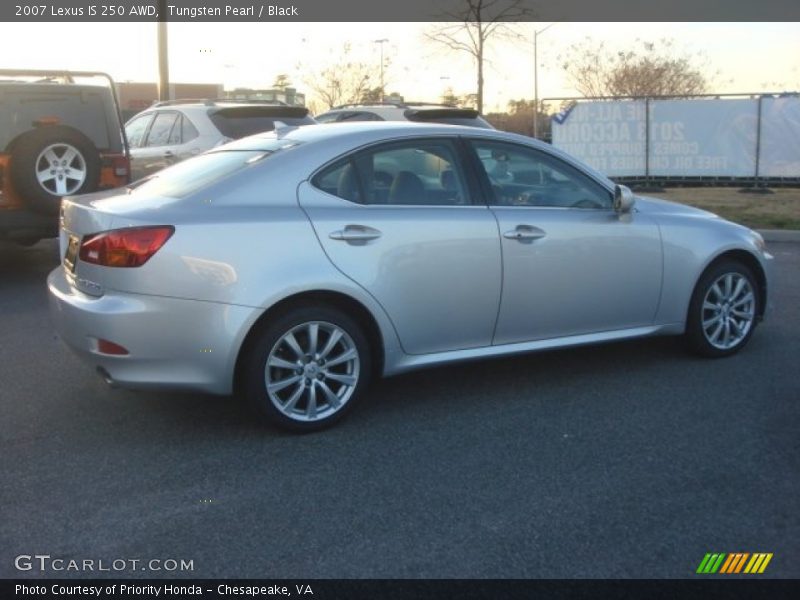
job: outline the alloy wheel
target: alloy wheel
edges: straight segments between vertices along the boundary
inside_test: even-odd
[[[348,333],[339,326],[323,321],[311,321],[295,326],[280,337],[271,350],[267,358],[265,372],[266,391],[271,402],[280,413],[294,421],[313,422],[325,419],[342,409],[352,396],[359,380],[361,362],[356,344]]]
[[[719,276],[706,292],[701,309],[702,331],[709,344],[720,350],[728,350],[738,345],[745,339],[753,325],[756,309],[756,297],[750,281],[742,273],[730,272]]]
[[[65,143],[55,143],[47,146],[38,156],[36,163],[36,178],[44,190],[51,194],[61,196],[72,194],[81,188],[87,178],[87,164],[81,152],[72,145]]]

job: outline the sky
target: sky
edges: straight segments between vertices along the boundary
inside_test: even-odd
[[[306,81],[330,62],[342,58],[345,44],[351,45],[350,60],[376,65],[376,74],[380,63],[379,45],[374,40],[383,39],[386,92],[400,92],[407,100],[438,101],[448,87],[459,96],[475,91],[475,69],[470,56],[445,50],[425,41],[424,32],[437,24],[413,23],[308,23],[169,23],[170,79],[174,82],[223,83],[226,89],[237,87],[269,88],[278,74],[287,74],[298,91],[309,92]],[[538,86],[540,98],[577,95],[561,66],[570,53],[570,46],[588,37],[616,50],[636,49],[645,41],[672,40],[676,53],[695,56],[711,76],[713,93],[725,93],[800,90],[800,23],[591,23],[557,22],[538,36]],[[0,52],[6,68],[48,68],[107,71],[118,81],[157,81],[157,25],[153,23],[0,23]],[[509,100],[534,97],[533,31],[547,27],[550,23],[515,24],[524,40],[495,42],[490,45],[485,76],[485,113],[505,109]]]

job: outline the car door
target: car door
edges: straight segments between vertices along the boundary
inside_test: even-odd
[[[457,139],[449,138],[420,139],[380,144],[344,157],[322,170],[299,188],[299,201],[311,220],[324,250],[337,268],[371,294],[384,308],[394,324],[404,350],[411,355],[487,346],[491,344],[500,299],[501,279],[500,245],[496,221],[488,206],[472,204],[468,181],[460,160]]]
[[[125,127],[126,137],[128,141],[130,152],[131,178],[132,181],[138,180],[144,176],[143,164],[139,157],[145,142],[148,129],[154,117],[154,113],[145,113],[134,117],[126,123]]]
[[[661,292],[662,250],[658,227],[651,219],[637,212],[621,215],[612,209],[613,194],[596,180],[554,155],[523,145],[472,139],[473,156],[499,226],[503,260],[503,291],[494,344],[504,344],[610,331],[649,325],[653,323]]]

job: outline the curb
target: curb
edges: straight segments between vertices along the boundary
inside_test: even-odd
[[[800,231],[796,230],[758,230],[766,242],[800,242]]]

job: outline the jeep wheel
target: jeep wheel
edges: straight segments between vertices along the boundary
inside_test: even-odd
[[[23,201],[27,203],[32,210],[45,214],[58,214],[60,200],[63,196],[90,192],[97,189],[100,169],[99,153],[90,140],[78,132],[65,127],[43,127],[25,135],[15,145],[12,151],[11,176],[16,189]]]

